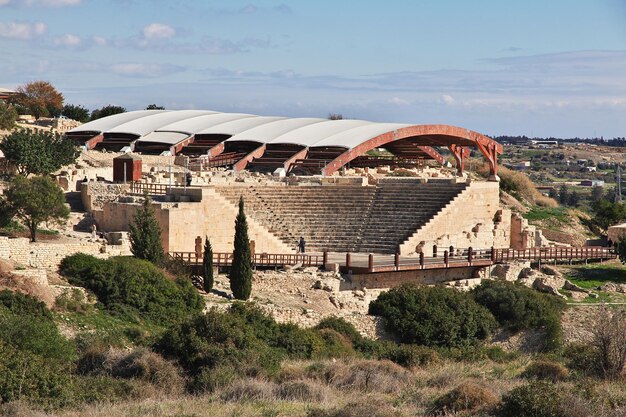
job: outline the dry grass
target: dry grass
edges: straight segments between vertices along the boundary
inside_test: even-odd
[[[85,406],[77,410],[62,410],[54,415],[60,417],[194,417],[207,416],[224,417],[228,416],[359,417],[411,417],[429,416],[436,410],[447,416],[474,415],[487,415],[490,408],[499,401],[503,394],[527,382],[519,376],[531,361],[527,355],[503,364],[487,360],[472,362],[455,362],[447,360],[408,371],[390,362],[349,359],[336,361],[292,361],[285,363],[279,375],[272,379],[252,378],[235,380],[209,394],[195,396],[163,393],[156,388],[168,382],[160,381],[149,398],[138,400]],[[623,381],[571,380],[556,383],[561,391],[571,396],[567,398],[573,417],[592,415],[602,417],[621,417],[626,406],[626,387]],[[0,406],[0,416],[29,417],[52,417],[18,404],[4,410]],[[113,362],[118,364],[133,354],[126,352]],[[119,365],[118,372],[129,368]],[[147,358],[144,354],[135,353],[138,357]],[[147,359],[133,360],[143,364]]]
[[[510,184],[515,190],[510,194],[514,194],[526,200],[530,203],[542,207],[549,207],[551,208],[558,207],[558,203],[553,199],[545,196],[538,191],[535,185],[526,174],[511,170],[503,166],[498,166],[498,175],[501,180],[501,187],[505,184]],[[487,177],[489,174],[489,168],[487,164],[483,164],[477,171],[478,174]]]

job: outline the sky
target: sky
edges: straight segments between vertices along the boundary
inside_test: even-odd
[[[348,118],[421,124],[454,124],[489,135],[525,135],[533,137],[626,137],[626,0],[386,0],[247,1],[109,0],[0,0],[0,87],[11,88],[35,80],[48,80],[64,94],[66,103],[79,104],[91,109],[114,103],[135,111],[153,103],[171,109],[197,109],[299,117],[325,117],[334,112]]]

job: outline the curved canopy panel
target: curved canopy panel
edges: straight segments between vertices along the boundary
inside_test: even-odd
[[[240,113],[214,113],[210,114],[193,117],[175,122],[161,127],[156,131],[163,132],[177,132],[186,133],[190,135],[198,133],[205,129],[230,121],[253,117],[258,117],[253,115]]]
[[[168,112],[165,110],[139,110],[116,114],[98,119],[81,125],[68,131],[68,133],[89,132],[96,132],[101,133],[120,125],[129,122],[145,117]]]
[[[148,142],[164,144],[171,145],[175,145],[188,137],[188,134],[179,132],[172,132],[168,131],[166,132],[157,131],[147,134],[136,141],[140,143]]]
[[[284,134],[302,127],[327,121],[327,119],[313,118],[298,118],[294,119],[284,119],[265,124],[259,126],[242,132],[229,138],[226,142],[242,141],[251,142],[268,143],[280,136]]]
[[[318,147],[344,147],[348,149],[351,149],[372,138],[391,131],[392,132],[402,127],[411,126],[406,124],[392,123],[372,123],[372,124],[360,126],[335,134],[315,143],[313,146]]]
[[[107,130],[103,133],[119,133],[139,136],[143,136],[169,124],[179,121],[202,115],[216,113],[211,111],[193,110],[182,110],[178,111],[173,111],[165,112],[144,117],[118,125]]]
[[[234,120],[209,127],[198,132],[195,134],[213,134],[234,135],[259,126],[276,121],[287,119],[284,117],[273,117],[253,116],[255,117],[245,118]]]
[[[296,144],[304,146],[316,146],[317,143],[329,137],[346,131],[361,126],[373,125],[375,123],[361,120],[325,120],[325,121],[304,126],[290,131],[273,139],[269,143],[275,143]]]

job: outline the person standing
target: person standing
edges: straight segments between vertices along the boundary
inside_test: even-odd
[[[305,253],[305,241],[303,237],[301,235],[299,242],[299,252],[301,253]]]

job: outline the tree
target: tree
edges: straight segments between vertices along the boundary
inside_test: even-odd
[[[161,106],[157,106],[156,104],[151,104],[146,107],[146,110],[165,110],[165,107]]]
[[[548,197],[555,199],[553,200],[558,200],[559,195],[557,190],[555,189],[557,188],[551,188],[549,191]]]
[[[567,197],[567,205],[572,207],[576,207],[579,203],[580,201],[580,197],[579,193],[575,190],[573,190]]]
[[[17,110],[11,105],[0,99],[0,129],[11,130],[15,125],[16,120],[18,115]]]
[[[244,211],[244,204],[243,197],[240,197],[239,206],[239,212],[236,219],[235,226],[234,249],[232,265],[230,276],[230,286],[235,298],[241,300],[246,300],[250,297],[252,280],[252,265],[250,243],[249,243],[246,217]]]
[[[207,236],[205,239],[203,258],[203,287],[205,292],[208,293],[212,290],[214,284],[213,269],[213,253],[211,245]]]
[[[338,113],[329,113],[328,118],[330,120],[340,120],[344,119],[343,115]]]
[[[1,201],[2,209],[12,218],[16,218],[25,224],[28,228],[30,232],[30,238],[32,242],[36,242],[36,232],[39,225],[43,222],[61,222],[68,219],[70,211],[65,202],[65,197],[63,191],[51,178],[42,176],[28,178],[21,176],[16,176],[10,183]]]
[[[610,226],[614,225],[626,219],[626,203],[612,202],[602,199],[591,204],[591,209],[593,216],[591,220],[593,225],[597,226],[601,231],[606,232]]]
[[[85,123],[90,120],[90,115],[89,110],[82,106],[78,105],[67,104],[63,106],[61,114],[66,117],[80,122]]]
[[[602,186],[593,186],[591,191],[591,195],[590,198],[592,202],[598,201],[598,200],[602,199],[604,191]]]
[[[0,150],[2,150],[6,159],[16,166],[18,173],[26,176],[30,174],[46,175],[56,171],[62,167],[70,164],[74,162],[80,153],[79,149],[71,138],[65,137],[45,131],[41,130],[20,129],[8,135],[0,145]]]
[[[617,308],[613,310],[604,309],[592,330],[593,337],[591,343],[598,350],[600,366],[606,378],[615,379],[619,377],[622,373],[626,364],[626,310]]]
[[[11,102],[24,107],[37,119],[53,114],[58,114],[63,106],[63,95],[50,83],[46,81],[34,81],[18,87],[16,90],[16,94],[11,97]]]
[[[563,205],[567,204],[568,194],[568,189],[566,185],[564,184],[562,184],[559,191],[559,200],[558,200],[561,205]]]
[[[145,193],[143,203],[135,215],[129,227],[129,237],[131,245],[131,250],[135,257],[147,260],[153,263],[157,263],[161,261],[163,257],[163,249],[161,239],[161,228],[156,218],[151,198]]]
[[[112,105],[107,105],[100,109],[96,109],[92,111],[90,120],[94,120],[109,116],[116,114],[123,113],[127,111],[124,107]]]

